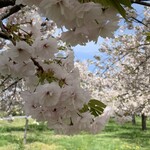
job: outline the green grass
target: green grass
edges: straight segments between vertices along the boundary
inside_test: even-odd
[[[124,125],[119,125],[115,123],[112,121],[109,122],[104,131],[99,134],[95,135],[92,135],[83,133],[79,135],[69,136],[61,135],[57,135],[51,130],[50,130],[44,125],[43,124],[37,125],[31,120],[29,121],[29,125],[27,135],[27,143],[25,146],[23,143],[24,128],[25,120],[23,119],[16,119],[14,122],[10,123],[6,122],[8,121],[0,121],[0,150],[150,150],[150,129],[149,129],[146,131],[141,131],[140,121],[138,117],[138,121],[136,126],[132,126],[131,122]],[[148,126],[150,128],[150,123]]]

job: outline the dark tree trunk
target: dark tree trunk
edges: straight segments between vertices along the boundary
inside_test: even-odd
[[[135,114],[132,114],[132,125],[136,125],[136,123]]]
[[[147,118],[143,113],[141,117],[142,121],[142,130],[147,130],[146,124],[146,120]]]
[[[0,8],[7,7],[7,6],[11,6],[15,5],[15,1],[17,0],[0,0]]]

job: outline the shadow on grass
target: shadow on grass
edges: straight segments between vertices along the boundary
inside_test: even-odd
[[[47,126],[46,124],[42,123],[38,124],[40,125],[34,124],[32,124],[28,125],[28,130],[32,130],[31,131],[33,130],[40,131],[46,131],[50,130]]]
[[[33,124],[29,124],[27,130],[30,131],[53,131],[51,130],[44,124],[38,124],[40,125]],[[0,133],[10,132],[9,133],[12,131],[24,131],[24,126],[19,127],[17,126],[1,126],[0,129]]]
[[[0,127],[0,132],[3,133],[7,132],[10,133],[12,131],[24,131],[24,128],[20,127]]]
[[[112,133],[110,134],[105,134],[103,137],[112,139],[119,138],[121,141],[126,142],[130,144],[134,144],[138,145],[137,144],[141,146],[142,147],[148,147],[146,146],[150,147],[150,132],[148,128],[146,131],[142,131],[141,128],[140,124],[138,124],[135,126],[134,126],[130,124],[124,126],[123,125],[117,126],[113,126],[111,125],[106,127],[105,131],[103,132],[108,133]]]
[[[20,145],[18,144],[23,145],[23,138],[25,127],[23,126],[8,126],[2,125],[4,126],[0,126],[0,147],[6,145],[10,144],[9,143],[13,144],[18,143],[16,144]],[[38,124],[40,125],[34,124],[29,124],[27,130],[27,143],[39,142],[43,142],[43,139],[41,138],[41,134],[44,134],[44,132],[48,133],[49,135],[53,134],[52,130],[48,129],[48,127],[43,123]],[[21,138],[18,138],[18,134],[19,136],[21,133]]]
[[[0,146],[8,145],[9,143],[14,144],[12,143],[17,143],[20,144],[18,143],[22,144],[23,142],[21,138],[20,140],[17,136],[9,134],[10,135],[0,135]]]

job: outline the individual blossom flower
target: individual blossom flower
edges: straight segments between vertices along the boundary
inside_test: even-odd
[[[110,117],[112,114],[112,108],[108,106],[104,109],[104,110],[103,114],[95,118],[93,123],[91,124],[90,131],[92,133],[97,133],[102,130],[103,130]]]
[[[66,53],[67,53],[67,54],[66,58],[62,60],[62,64],[67,71],[70,72],[72,69],[73,71],[74,65],[74,55],[73,51],[68,50]]]
[[[25,33],[26,33],[32,37],[34,39],[38,38],[36,37],[41,37],[42,35],[41,30],[40,32],[42,21],[42,19],[40,15],[35,11],[31,12],[33,11],[29,12],[25,15],[26,17],[25,16],[25,21],[28,22],[25,26],[24,23],[23,24],[21,19],[20,24],[20,33],[24,34]],[[19,21],[18,22],[19,24]]]
[[[90,96],[88,92],[84,90],[80,87],[75,84],[76,85],[64,86],[62,89],[62,91],[60,101],[63,101],[64,104],[67,105],[68,109],[71,110],[72,108],[77,110],[82,108],[84,104],[88,103],[89,99],[90,101]]]
[[[44,114],[44,108],[40,105],[39,100],[39,98],[37,94],[28,92],[29,91],[25,91],[21,93],[21,95],[24,101],[24,109],[27,116],[32,116],[32,118],[36,119],[38,121],[45,121]]]
[[[28,61],[31,57],[33,50],[33,48],[25,42],[23,41],[18,41],[20,42],[16,42],[16,45],[10,44],[9,43],[8,55],[11,59],[17,62],[21,62]]]
[[[36,38],[32,46],[34,47],[34,57],[39,57],[45,60],[48,60],[54,58],[54,54],[58,52],[57,46],[57,42],[56,39],[50,37],[47,39],[42,39],[38,37],[39,38]]]
[[[7,56],[7,52],[5,51],[6,52],[2,52],[0,55],[0,72],[2,75],[6,75],[11,74],[12,70],[12,66],[11,68],[12,63],[9,61],[9,57]]]
[[[53,82],[49,84],[49,83],[43,85],[39,85],[36,89],[36,92],[39,97],[40,97],[39,99],[39,103],[43,106],[52,106],[56,105],[59,101],[62,90],[59,85],[55,82]]]
[[[73,30],[70,31],[67,31],[62,33],[61,35],[61,39],[65,42],[72,45],[72,46],[76,46],[77,44],[77,43],[81,45],[86,45],[84,44],[88,42],[88,38],[84,36],[85,35],[79,32],[77,34],[75,29],[75,31]]]
[[[29,62],[25,62],[17,63],[13,65],[13,69],[12,67],[14,74],[13,72],[14,76],[23,77],[27,77],[34,76],[36,72],[34,64],[30,61]]]
[[[25,81],[25,86],[27,86],[30,90],[30,92],[34,92],[36,89],[36,88],[39,83],[39,78],[37,76],[33,75],[34,76],[30,76],[24,77]]]
[[[55,62],[51,62],[50,64],[43,64],[41,65],[46,73],[49,74],[50,74],[55,78],[59,79],[59,80],[67,78],[65,77],[68,76],[68,72],[64,69],[66,68],[64,68],[60,65]]]
[[[47,0],[43,0],[40,4],[40,8],[41,12],[43,12],[46,16],[55,21],[58,27],[62,27],[64,25],[68,25],[68,27],[71,23],[71,27],[72,25],[73,27],[75,16],[74,8],[80,3],[76,0],[50,0],[52,1]]]

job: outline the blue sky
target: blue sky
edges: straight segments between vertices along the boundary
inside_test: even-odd
[[[75,47],[73,49],[75,53],[75,59],[83,61],[87,59],[93,59],[93,56],[99,54],[98,48],[99,50],[101,43],[105,41],[105,39],[101,38],[99,38],[97,43],[91,42],[88,43],[84,46],[78,45]],[[132,6],[135,8],[139,15],[139,19],[141,20],[143,15],[142,16],[143,12],[142,14],[143,8],[143,6],[137,5],[136,4]],[[126,33],[131,34],[132,34],[132,30],[128,30],[130,31],[126,31]]]
[[[98,48],[99,50],[100,44],[106,39],[100,38],[99,38],[97,43],[91,42],[87,43],[85,46],[77,45],[77,46],[73,48],[75,55],[75,59],[78,59],[83,61],[84,60],[89,59],[93,59],[93,56],[99,53]]]

